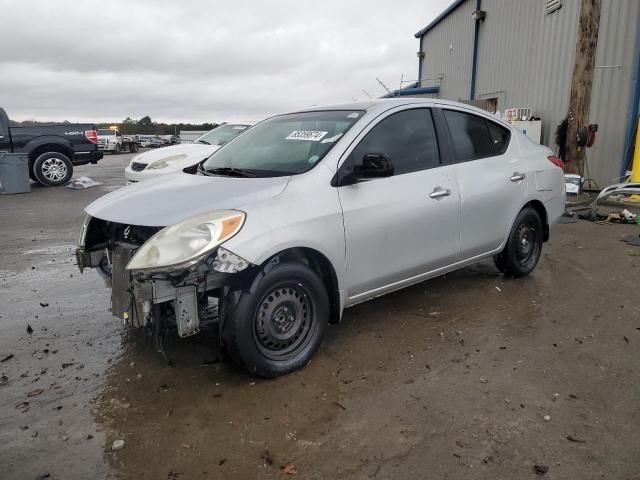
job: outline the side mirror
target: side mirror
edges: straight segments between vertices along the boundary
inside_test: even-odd
[[[354,166],[353,175],[357,178],[375,178],[388,177],[393,175],[394,169],[392,162],[385,154],[373,153],[364,154],[362,165],[358,165]]]

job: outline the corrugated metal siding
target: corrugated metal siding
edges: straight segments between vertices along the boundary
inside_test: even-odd
[[[498,97],[498,109],[502,111],[506,108],[529,107],[543,120],[542,142],[552,146],[555,128],[566,115],[568,106],[574,61],[579,10],[579,0],[565,0],[561,9],[547,16],[544,11],[544,1],[483,0],[482,8],[487,11],[486,21],[480,26],[476,98]],[[500,90],[499,94],[492,93]]]
[[[425,54],[422,65],[422,78],[431,78],[443,72],[444,76],[440,91],[439,97],[449,99],[457,100],[461,98],[468,98],[471,73],[471,67],[474,23],[471,16],[475,8],[475,0],[467,0],[446,17],[424,36],[422,40],[422,50]]]
[[[486,19],[480,26],[476,88],[476,99],[498,97],[498,110],[513,107],[530,107],[543,119],[542,142],[554,148],[554,135],[556,127],[567,114],[574,62],[580,0],[564,0],[561,9],[549,15],[544,14],[544,0],[482,0],[482,9],[488,13]],[[596,65],[623,65],[619,68],[595,69],[590,122],[599,124],[598,138],[595,146],[587,152],[591,176],[602,185],[608,184],[618,173],[623,154],[625,121],[630,95],[635,34],[640,14],[640,2],[636,0],[603,0]],[[469,98],[471,59],[473,44],[473,23],[471,16],[476,1],[468,0],[426,34],[422,40],[425,53],[423,77],[444,73],[445,77],[440,97],[453,100]],[[449,54],[449,43],[455,47]]]
[[[599,129],[594,147],[588,150],[588,163],[591,177],[595,178],[604,187],[618,177],[624,153],[624,143],[627,113],[631,100],[631,85],[635,37],[640,15],[640,2],[636,0],[603,0],[601,15],[598,45],[596,53],[594,79],[589,122],[599,124]],[[617,66],[621,67],[607,68],[597,68],[604,66]]]

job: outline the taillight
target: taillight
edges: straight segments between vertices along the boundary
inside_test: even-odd
[[[96,130],[88,130],[84,132],[86,139],[93,143],[97,143],[97,134]]]
[[[562,169],[564,168],[564,162],[559,158],[556,156],[552,155],[547,157],[550,162]]]

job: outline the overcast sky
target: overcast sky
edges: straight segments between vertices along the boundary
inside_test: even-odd
[[[183,0],[101,0],[0,0],[0,104],[14,120],[119,121],[128,116],[136,119],[149,114],[156,122],[257,120],[274,113],[310,106],[368,99],[361,89],[376,97],[385,92],[375,79],[378,77],[392,89],[398,88],[402,73],[406,79],[416,80],[418,40],[412,36],[446,7],[452,0],[233,0],[229,1]]]

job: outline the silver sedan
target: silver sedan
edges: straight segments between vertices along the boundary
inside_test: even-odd
[[[222,342],[233,361],[252,374],[270,378],[304,367],[318,348],[328,325],[339,322],[346,307],[492,257],[498,270],[511,277],[528,276],[535,268],[552,224],[563,214],[565,198],[564,175],[550,149],[534,143],[516,129],[485,112],[462,104],[434,99],[405,98],[323,107],[275,116],[260,123],[222,147],[201,164],[193,175],[177,174],[119,189],[89,204],[77,252],[79,266],[96,268],[111,289],[112,313],[134,326],[154,328],[159,350],[163,351],[161,338],[171,325],[181,337],[196,334],[204,321],[216,316]]]

